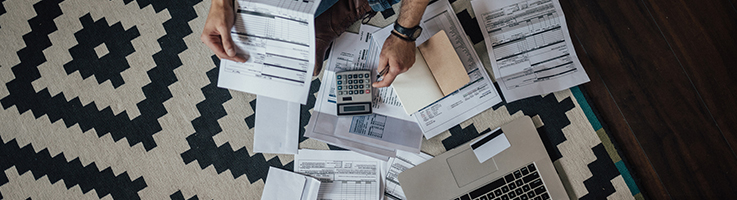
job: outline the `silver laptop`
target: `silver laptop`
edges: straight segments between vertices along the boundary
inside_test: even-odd
[[[399,174],[398,179],[408,200],[420,199],[467,200],[487,200],[506,199],[510,200],[565,199],[569,198],[538,134],[531,119],[525,116],[502,126],[500,129],[475,140],[480,140],[472,146],[473,141],[460,146]],[[495,137],[499,137],[503,131],[511,146],[481,164],[472,150]]]

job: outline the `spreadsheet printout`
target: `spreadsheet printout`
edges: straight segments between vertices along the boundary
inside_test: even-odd
[[[563,12],[557,0],[498,0],[492,1],[475,0],[471,1],[478,23],[482,30],[490,59],[494,75],[506,100],[510,102],[527,97],[549,93],[566,89],[589,81],[573,47]]]
[[[328,199],[375,200],[380,198],[381,190],[381,168],[384,162],[355,152],[348,151],[311,150],[303,149],[295,156],[294,165],[294,171],[300,173],[316,178],[321,182],[318,194],[318,199]]]
[[[237,54],[244,56],[249,60],[244,63],[240,63],[224,59],[220,63],[218,86],[222,87],[302,104],[306,104],[311,78],[315,63],[314,15],[320,0],[236,0],[235,5],[235,21],[231,33],[236,49]]]

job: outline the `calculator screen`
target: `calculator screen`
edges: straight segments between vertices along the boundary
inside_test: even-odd
[[[365,110],[365,106],[361,105],[359,106],[347,106],[343,107],[343,110],[346,111],[350,112],[351,111],[358,111]]]

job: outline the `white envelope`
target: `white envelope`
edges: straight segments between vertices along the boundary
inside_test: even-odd
[[[291,172],[277,168],[270,167],[262,195],[260,200],[283,200],[287,199],[294,200],[316,200],[319,191],[320,181],[314,178]]]
[[[288,154],[298,154],[299,128],[300,104],[258,95],[256,102],[254,140],[254,152],[261,153]]]

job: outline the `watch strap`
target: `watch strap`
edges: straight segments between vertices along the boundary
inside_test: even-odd
[[[410,28],[402,27],[404,26],[399,25],[399,23],[395,22],[394,25],[394,29],[393,33],[396,34],[402,35],[403,37],[412,41],[414,41],[418,38],[414,37],[413,38],[414,33],[419,29],[420,29],[420,26],[418,25],[414,27]]]
[[[394,30],[393,31],[392,29],[391,34],[394,35],[399,38],[406,41],[413,42],[417,40],[415,39],[413,39],[401,34]]]

